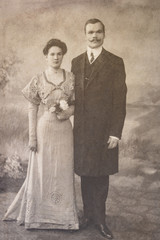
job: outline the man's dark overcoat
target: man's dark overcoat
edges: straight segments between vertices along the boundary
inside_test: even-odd
[[[74,146],[75,168],[75,172],[80,176],[102,176],[114,174],[118,171],[118,147],[110,150],[108,148],[107,142],[110,136],[114,136],[121,138],[122,130],[126,113],[126,94],[127,90],[125,82],[125,73],[124,64],[122,59],[103,49],[101,53],[94,63],[94,66],[86,84],[85,79],[85,68],[87,56],[86,52],[73,59],[72,64],[72,71],[75,76],[75,103],[74,126]]]

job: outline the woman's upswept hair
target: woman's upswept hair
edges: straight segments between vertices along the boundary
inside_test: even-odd
[[[46,55],[47,55],[50,48],[54,46],[59,47],[61,49],[62,49],[63,56],[67,51],[67,47],[65,43],[58,39],[52,39],[50,40],[49,40],[43,50],[43,54]]]

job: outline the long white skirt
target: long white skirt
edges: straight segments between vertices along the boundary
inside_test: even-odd
[[[78,221],[76,203],[74,185],[73,148],[73,135],[72,126],[70,120],[61,121],[57,119],[55,113],[45,112],[38,122],[37,133],[38,150],[37,153],[31,152],[30,154],[26,179],[23,185],[16,196],[5,215],[4,220],[17,220],[19,224],[24,224],[27,229],[33,228],[42,229],[78,229],[79,225]]]

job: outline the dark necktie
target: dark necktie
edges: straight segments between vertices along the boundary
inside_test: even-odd
[[[90,57],[90,64],[92,64],[94,60],[94,56],[93,52],[91,52]]]

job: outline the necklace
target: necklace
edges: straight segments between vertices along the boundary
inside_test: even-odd
[[[62,78],[64,78],[62,74],[63,70],[62,72],[62,69],[57,69],[57,71],[53,71],[53,68],[52,71],[45,71],[45,75],[47,80],[48,81],[56,85],[58,85],[62,83],[64,79]]]
[[[49,76],[50,75],[56,74],[61,72],[60,69],[55,70],[47,71]]]

